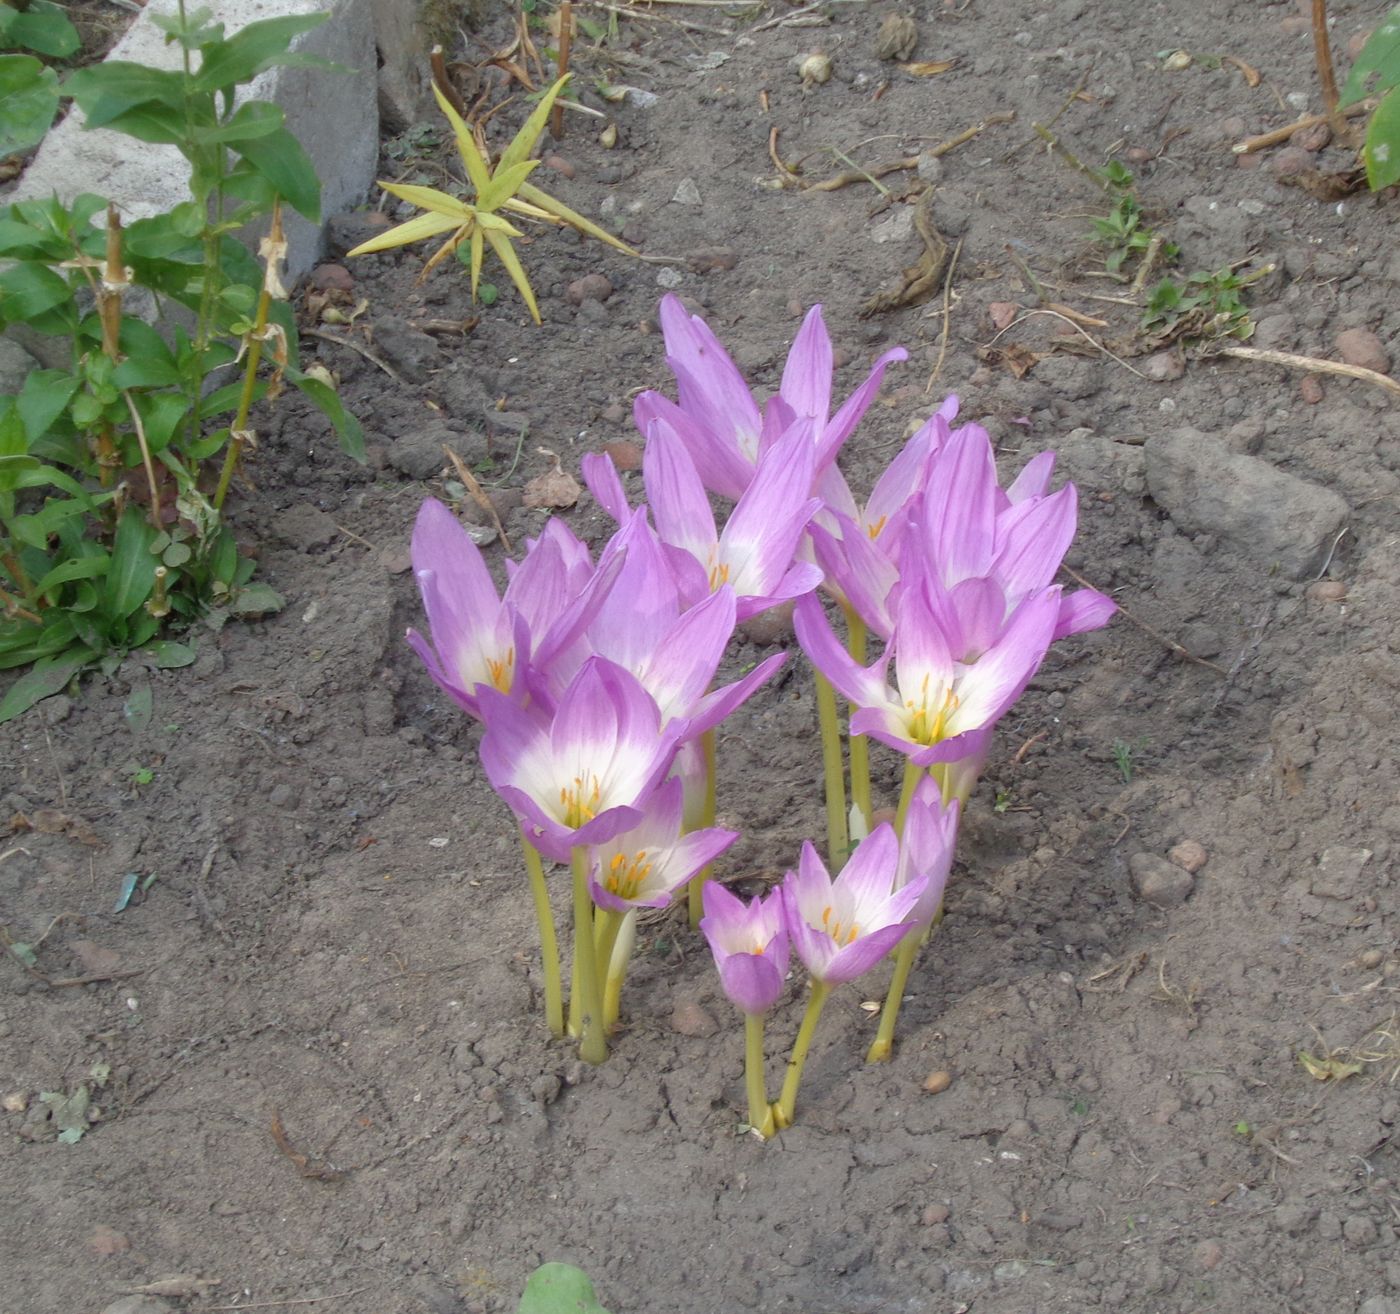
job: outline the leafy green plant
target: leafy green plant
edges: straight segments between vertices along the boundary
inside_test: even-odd
[[[75,54],[82,44],[78,33],[62,8],[46,0],[32,0],[26,8],[0,3],[0,52],[0,84],[0,157],[17,154],[39,143],[52,123],[60,101],[58,74],[40,58],[63,59]]]
[[[1110,248],[1104,263],[1108,273],[1117,274],[1130,258],[1142,258],[1155,243],[1158,257],[1165,260],[1175,259],[1177,246],[1164,240],[1145,223],[1141,206],[1135,195],[1133,175],[1121,162],[1114,160],[1097,173],[1114,200],[1108,214],[1091,220],[1095,239]]]
[[[473,197],[470,202],[428,186],[380,182],[381,189],[420,208],[424,213],[352,249],[350,257],[383,251],[448,233],[447,239],[427,261],[420,275],[420,282],[454,251],[470,269],[472,295],[487,304],[484,291],[492,285],[479,285],[484,251],[488,245],[506,268],[536,324],[542,323],[533,291],[512,240],[523,235],[501,212],[574,227],[629,255],[639,255],[632,248],[526,180],[540,162],[530,158],[556,100],[568,80],[567,74],[549,88],[492,169],[470,128],[435,84],[433,89],[440,108],[449,121]]]
[[[1400,182],[1400,4],[1396,4],[1389,12],[1362,49],[1340,94],[1339,108],[1345,108],[1371,94],[1380,98],[1368,121],[1362,152],[1369,188],[1377,190]]]
[[[609,1314],[598,1301],[592,1282],[582,1270],[570,1264],[552,1262],[541,1265],[528,1278],[516,1314]]]
[[[1149,292],[1142,322],[1143,330],[1153,336],[1200,347],[1225,338],[1248,339],[1255,329],[1242,293],[1251,285],[1273,271],[1273,265],[1268,266],[1242,273],[1229,266],[1212,272],[1196,271],[1179,281],[1169,277],[1160,281]]]
[[[361,430],[328,385],[298,370],[296,329],[280,282],[282,201],[314,221],[319,218],[319,181],[276,105],[251,99],[235,106],[235,90],[273,64],[314,62],[289,50],[293,39],[325,19],[323,13],[254,22],[230,37],[203,13],[187,17],[183,3],[174,17],[152,16],[183,51],[183,68],[165,71],[119,60],[77,71],[64,83],[91,125],[179,148],[191,167],[189,199],[170,211],[123,227],[115,210],[98,196],[19,202],[0,212],[0,330],[17,323],[67,343],[50,354],[63,365],[30,372],[17,396],[0,397],[0,669],[34,665],[0,700],[0,722],[60,689],[86,664],[150,644],[163,629],[216,611],[256,617],[281,604],[269,588],[248,583],[254,564],[241,555],[222,508],[242,450],[256,439],[249,416],[253,404],[293,383],[324,411],[352,456],[363,456]],[[149,294],[172,329],[168,339],[127,307],[134,289]],[[233,234],[246,224],[271,217],[259,264]],[[157,665],[184,665],[195,657],[186,645],[167,643],[152,650]]]

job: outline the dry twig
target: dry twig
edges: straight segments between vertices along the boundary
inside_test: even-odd
[[[508,537],[494,505],[481,487],[479,482],[458,455],[445,443],[442,448],[452,463],[461,481],[474,501],[490,517],[506,552],[510,554],[511,548]]]
[[[1285,126],[1245,139],[1230,147],[1233,154],[1249,154],[1287,141],[1296,131],[1329,122],[1327,114],[1311,114],[1303,117]],[[1369,113],[1375,106],[1375,100],[1367,100],[1348,107],[1340,112],[1347,119]]]
[[[350,339],[338,336],[316,328],[302,328],[302,333],[354,351],[381,369],[397,382],[403,384],[404,380],[393,367],[372,351]]]
[[[1386,375],[1366,368],[1297,354],[1244,346],[1223,346],[1215,354],[1305,370],[1309,372],[1327,373],[1369,382],[1381,387],[1395,395],[1400,396],[1400,383]]]

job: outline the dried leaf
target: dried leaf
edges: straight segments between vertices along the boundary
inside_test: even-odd
[[[957,63],[956,59],[933,61],[919,61],[900,64],[901,70],[915,77],[931,77],[951,70]]]
[[[544,452],[554,459],[554,465],[549,471],[529,481],[523,489],[522,503],[526,508],[537,508],[563,509],[575,506],[580,495],[580,486],[573,476],[563,470],[557,455],[551,452]]]
[[[1043,353],[1037,353],[1022,345],[1014,343],[1004,347],[995,346],[979,349],[978,356],[982,361],[994,367],[999,366],[1004,367],[1017,379],[1023,378],[1043,357]]]
[[[1359,1062],[1346,1062],[1334,1057],[1318,1059],[1305,1052],[1299,1052],[1299,1061],[1311,1077],[1319,1081],[1340,1081],[1350,1076],[1357,1075],[1363,1071],[1363,1065]]]
[[[1261,81],[1261,76],[1258,70],[1241,59],[1230,55],[1221,56],[1222,63],[1233,65],[1240,71],[1248,87],[1255,88],[1259,86]]]

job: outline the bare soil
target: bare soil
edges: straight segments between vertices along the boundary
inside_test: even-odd
[[[470,337],[413,327],[473,315],[463,273],[450,264],[420,288],[416,252],[349,261],[355,324],[323,327],[381,358],[308,337],[371,434],[367,468],[344,460],[323,421],[293,402],[265,420],[236,520],[287,608],[266,623],[197,631],[194,667],[156,672],[137,656],[0,730],[0,812],[17,830],[0,852],[0,924],[38,957],[0,963],[0,1085],[5,1093],[0,1311],[97,1312],[130,1290],[183,1274],[140,1309],[288,1308],[390,1314],[512,1311],[526,1274],[545,1258],[582,1264],[615,1314],[1125,1311],[1134,1314],[1400,1312],[1396,903],[1400,408],[1376,385],[1221,357],[1148,364],[1088,230],[1107,198],[1031,130],[1041,121],[1086,165],[1128,161],[1150,225],[1181,246],[1180,271],[1278,265],[1248,292],[1259,345],[1337,359],[1339,332],[1367,328],[1396,353],[1395,196],[1319,199],[1279,173],[1347,166],[1345,149],[1232,156],[1230,143],[1318,107],[1310,37],[1296,4],[974,0],[919,7],[916,60],[955,59],[950,71],[921,78],[876,55],[881,6],[815,9],[658,6],[623,21],[613,54],[584,54],[580,67],[659,97],[617,107],[618,147],[597,144],[598,121],[574,115],[542,182],[672,265],[643,264],[547,230],[524,252],[547,322],[534,329],[506,280]],[[834,997],[810,1063],[797,1125],[766,1145],[742,1133],[742,1039],[702,945],[673,913],[644,926],[613,1058],[591,1071],[543,1029],[533,927],[510,823],[475,761],[476,732],[430,682],[401,637],[420,616],[406,545],[419,500],[444,493],[442,442],[480,473],[516,545],[548,514],[518,504],[528,479],[631,433],[630,396],[670,385],[654,311],[667,285],[702,310],[757,387],[773,389],[804,307],[822,301],[847,392],[888,345],[911,349],[846,454],[859,488],[948,390],[997,438],[1008,474],[1046,446],[1081,488],[1081,535],[1068,564],[1126,607],[1107,630],[1061,644],[1006,724],[967,820],[945,925],[912,980],[893,1063],[862,1065],[883,978]],[[1143,444],[1185,425],[1344,497],[1350,517],[1319,578],[1288,579],[1223,532],[1182,532],[1146,490]],[[753,884],[777,877],[821,826],[815,716],[806,664],[798,655],[721,733],[721,811],[745,834],[723,874]],[[937,231],[959,250],[946,297],[864,319],[858,310],[917,260],[911,169],[826,192],[779,186],[768,142],[809,181],[924,151],[995,115],[1008,114],[928,166]],[[1204,855],[1184,901],[1165,909],[1140,897],[1132,877],[1188,840]],[[86,1085],[99,1112],[77,1144],[64,1144],[41,1096]],[[1112,357],[1048,314],[1017,322],[985,356],[997,302],[1041,310],[1040,298],[1071,308]],[[1338,58],[1382,4],[1333,3]],[[792,61],[818,47],[833,58],[833,80],[803,88]],[[774,1074],[801,1012],[796,987],[769,1036]],[[608,527],[587,494],[563,516],[595,542]],[[388,142],[384,176],[436,171]],[[570,284],[601,272],[612,294],[571,305]],[[375,221],[360,214],[331,225],[342,252]],[[892,799],[899,764],[878,754],[879,789]],[[746,640],[731,655],[735,670],[772,650]],[[114,914],[128,872],[150,887]],[[1319,1081],[1299,1052],[1341,1074]]]

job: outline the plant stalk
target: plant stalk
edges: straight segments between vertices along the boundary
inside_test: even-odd
[[[888,1061],[891,1057],[895,1027],[905,988],[923,936],[912,930],[898,945],[892,977],[882,1009],[876,1036],[868,1050],[866,1058],[867,1063]]]
[[[572,877],[574,921],[574,960],[575,998],[578,1002],[579,1054],[584,1061],[595,1065],[604,1062],[608,1054],[601,987],[598,977],[592,900],[588,886],[588,851],[586,846],[575,846],[572,852]]]
[[[765,1019],[763,1014],[745,1014],[745,1073],[749,1126],[764,1139],[770,1138],[776,1131],[774,1110],[766,1098],[763,1043]]]
[[[902,837],[907,814],[918,785],[926,773],[925,769],[914,764],[912,760],[907,760],[902,784],[901,793],[896,812],[895,829],[897,837]]]
[[[822,750],[828,837],[828,864],[833,871],[839,871],[844,865],[849,845],[845,798],[845,781],[839,715],[835,690],[825,676],[814,668],[813,672],[815,684]]]
[[[542,965],[544,976],[545,1008],[547,1023],[552,1034],[557,1037],[564,1036],[564,1028],[561,973],[555,924],[540,853],[520,831],[520,841],[540,936]]]
[[[556,80],[564,78],[568,74],[571,49],[573,21],[571,0],[563,0],[558,9],[559,29]],[[551,110],[550,131],[556,143],[563,139],[564,106],[557,101]]]
[[[1328,122],[1334,137],[1340,141],[1347,135],[1347,125],[1339,110],[1339,98],[1327,27],[1326,0],[1312,0],[1311,13],[1312,30],[1315,52],[1315,60]]]
[[[831,988],[826,982],[814,979],[811,984],[811,995],[790,1056],[779,1101],[772,1106],[775,1126],[780,1130],[793,1124],[796,1100],[804,1066],[817,1023]]]
[[[616,928],[611,936],[606,956],[600,956],[600,963],[605,965],[605,980],[603,994],[603,1013],[605,1030],[609,1035],[616,1028],[620,1015],[620,997],[635,942],[637,913],[636,907],[623,914],[609,913],[616,922]]]
[[[717,811],[716,777],[717,757],[716,729],[712,728],[702,733],[701,742],[705,775],[705,792],[702,809],[701,828],[713,827],[716,819]],[[688,887],[688,912],[691,929],[697,928],[703,914],[703,886],[711,878],[712,864],[708,864],[690,880]]]
[[[866,834],[870,831],[872,823],[872,809],[869,751],[869,737],[852,732],[848,732],[848,744],[852,802],[864,818]],[[852,659],[859,665],[864,666],[867,655],[867,627],[851,607],[844,607],[848,638],[847,647]],[[857,710],[852,704],[848,709],[848,718]]]

